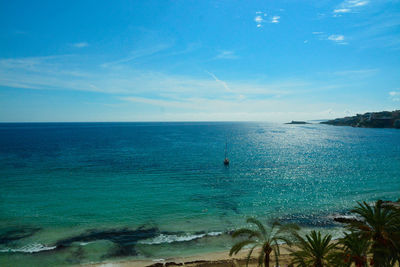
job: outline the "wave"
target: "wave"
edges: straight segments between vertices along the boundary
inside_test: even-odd
[[[161,234],[153,238],[148,239],[140,241],[137,243],[149,245],[166,244],[177,242],[185,242],[194,240],[199,239],[205,237],[211,237],[218,236],[224,234],[221,232],[208,232],[210,233],[194,234],[177,235],[173,234]]]
[[[0,252],[5,253],[36,253],[38,252],[52,250],[56,248],[56,246],[47,246],[37,243],[33,243],[35,244],[30,244],[22,247],[20,248],[12,248],[0,249]]]
[[[333,215],[328,215],[327,218],[332,219],[332,220],[337,218],[352,219],[360,219],[360,216],[355,215],[351,214],[331,214]]]

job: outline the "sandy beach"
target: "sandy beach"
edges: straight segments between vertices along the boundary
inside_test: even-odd
[[[229,251],[218,252],[201,254],[192,256],[171,258],[163,260],[140,260],[118,261],[90,264],[84,266],[101,267],[141,267],[172,266],[188,266],[192,267],[197,266],[201,267],[234,266],[245,266],[248,250],[242,250],[238,254],[231,257],[229,255]],[[290,259],[288,248],[285,244],[280,247],[281,254],[279,258],[280,266],[288,266]],[[260,249],[253,251],[249,266],[257,266],[257,258]],[[274,258],[272,253],[271,256],[271,266],[274,266]]]

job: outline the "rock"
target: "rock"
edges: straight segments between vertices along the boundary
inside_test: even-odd
[[[348,224],[356,222],[360,222],[362,221],[355,219],[357,218],[345,217],[336,217],[335,216],[334,221],[341,223]]]
[[[400,119],[396,119],[394,122],[394,128],[400,129]]]
[[[287,124],[310,124],[304,121],[292,121],[289,123],[284,123]]]

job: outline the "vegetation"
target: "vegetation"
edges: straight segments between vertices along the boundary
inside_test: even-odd
[[[345,233],[343,238],[339,239],[338,244],[342,248],[335,253],[335,266],[343,266],[350,267],[353,263],[357,267],[367,267],[367,257],[371,242],[367,239],[363,239],[358,233],[352,232],[350,233]]]
[[[284,242],[290,246],[292,243],[290,239],[285,235],[293,231],[298,230],[298,226],[291,224],[283,225],[276,221],[271,224],[269,228],[265,228],[261,222],[253,218],[247,219],[247,223],[253,224],[258,229],[254,230],[250,228],[243,228],[235,231],[232,235],[234,238],[240,236],[245,237],[245,239],[237,243],[231,248],[230,252],[230,256],[237,253],[246,246],[251,246],[250,250],[248,254],[246,262],[247,267],[253,251],[257,246],[261,248],[258,258],[258,266],[262,266],[269,267],[270,259],[270,255],[273,250],[275,256],[276,266],[279,266],[279,258],[280,252],[278,242]]]
[[[312,266],[316,267],[331,266],[334,258],[334,251],[336,247],[336,244],[331,242],[332,236],[328,235],[322,236],[320,232],[311,231],[311,233],[304,238],[297,234],[295,234],[298,241],[298,246],[299,250],[293,250],[291,254],[293,258],[292,264],[294,265],[303,267]]]
[[[242,237],[242,240],[235,244],[230,251],[230,256],[237,253],[245,247],[250,247],[246,262],[248,266],[251,255],[256,247],[261,247],[260,253],[258,257],[258,266],[269,266],[271,252],[275,253],[276,266],[279,266],[279,258],[280,254],[278,242],[282,241],[291,247],[294,241],[296,246],[290,253],[292,259],[291,266],[302,267],[325,267],[329,266],[342,267],[366,267],[370,266],[377,267],[391,267],[400,265],[400,199],[396,202],[386,202],[379,200],[370,206],[366,202],[360,203],[351,211],[356,215],[357,219],[346,220],[343,237],[333,242],[331,235],[324,235],[317,231],[313,231],[303,236],[299,234],[298,227],[291,225],[285,225],[275,222],[267,230],[258,220],[251,218],[246,221],[256,226],[257,230],[250,228],[239,229],[232,234],[233,238]]]
[[[384,206],[382,200],[378,200],[373,207],[364,202],[362,203],[358,203],[358,207],[354,208],[352,211],[361,217],[362,221],[355,220],[348,223],[347,228],[359,234],[361,240],[367,240],[371,241],[370,253],[372,254],[372,264],[379,267],[394,266],[395,262],[399,260],[399,235],[400,231],[399,216],[400,216],[399,211],[388,205]]]

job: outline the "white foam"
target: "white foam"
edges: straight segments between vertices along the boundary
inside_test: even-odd
[[[161,258],[159,259],[154,259],[151,261],[156,262],[163,262],[166,260]]]
[[[360,219],[360,217],[354,214],[355,215],[351,214],[352,215],[348,214],[335,214],[327,216],[327,218],[332,219],[338,218],[349,219]]]
[[[35,253],[43,251],[52,250],[56,248],[56,246],[45,246],[41,244],[35,243],[34,244],[30,244],[26,246],[19,248],[13,249],[11,248],[1,249],[0,252],[6,253],[8,252],[12,252],[31,253]]]
[[[161,244],[177,242],[184,242],[202,238],[208,236],[217,236],[222,234],[222,232],[209,232],[211,233],[200,234],[196,234],[192,235],[188,234],[184,235],[171,235],[161,234],[153,238],[148,239],[140,241],[139,242],[139,243],[149,245]]]
[[[218,236],[222,234],[222,232],[211,232],[207,233],[207,236]]]

